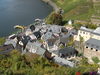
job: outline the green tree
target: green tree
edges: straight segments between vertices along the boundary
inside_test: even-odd
[[[80,36],[80,45],[79,46],[81,51],[80,51],[84,57],[84,42],[83,44],[84,40],[82,36]]]
[[[62,25],[63,18],[61,14],[53,12],[52,14],[51,12],[51,16],[50,14],[46,20],[47,23],[50,24]]]
[[[100,62],[100,61],[98,57],[92,57],[93,62],[97,64],[98,63]]]
[[[3,45],[5,41],[5,38],[3,37],[1,38],[0,39],[0,45]]]

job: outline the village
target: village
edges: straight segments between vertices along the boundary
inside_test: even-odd
[[[75,67],[77,63],[78,65],[80,58],[81,60],[83,56],[84,57],[88,58],[88,62],[90,63],[94,63],[93,62],[92,58],[94,57],[98,57],[96,58],[100,59],[100,40],[100,27],[96,28],[95,30],[86,28],[86,27],[81,26],[79,30],[76,30],[71,26],[72,22],[70,21],[67,23],[70,25],[66,26],[52,25],[47,24],[46,25],[44,21],[40,19],[36,19],[34,24],[30,25],[26,27],[17,25],[13,27],[16,29],[21,29],[21,31],[11,35],[7,37],[6,41],[3,46],[0,46],[0,49],[8,51],[10,51],[14,49],[20,50],[22,54],[24,54],[28,52],[33,53],[35,53],[44,57],[48,59],[49,60],[53,61],[58,64],[64,66]],[[74,44],[69,45],[72,41]],[[5,53],[4,51],[3,53]],[[83,55],[80,55],[81,54]]]

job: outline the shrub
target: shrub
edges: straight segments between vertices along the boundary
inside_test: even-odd
[[[93,62],[97,64],[98,63],[100,62],[100,61],[98,57],[92,57]]]
[[[0,39],[0,45],[3,45],[4,41],[5,43],[5,38],[3,37],[1,38]]]

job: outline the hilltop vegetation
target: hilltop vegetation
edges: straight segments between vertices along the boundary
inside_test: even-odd
[[[0,45],[1,45],[5,42],[5,38],[3,37],[1,38],[0,39]]]
[[[11,52],[4,55],[0,55],[0,75],[75,75],[76,72],[81,72],[82,75],[85,72],[97,71],[97,68],[100,66],[96,64],[88,64],[87,59],[85,58],[82,59],[79,64],[75,65],[77,66],[73,68],[61,66],[54,63],[54,62],[47,60],[47,59],[36,54],[31,53],[27,53],[23,55],[22,55],[20,51],[16,50],[12,50]],[[1,44],[4,39],[1,39],[1,43],[0,41]]]
[[[23,55],[21,55],[21,53],[17,50],[13,50],[10,54],[4,55],[0,55],[0,62],[1,60],[0,65],[0,75],[75,75],[76,72],[81,72],[81,73],[93,71],[96,71],[98,67],[99,66],[95,64],[91,65],[88,64],[86,59],[82,59],[80,63],[80,66],[78,66],[74,68],[65,67],[61,66],[49,61],[46,59],[36,54],[28,53],[27,53]]]
[[[92,0],[51,0],[53,1],[60,7],[64,10],[64,19],[72,19],[75,20],[73,19],[84,20],[89,20],[94,13],[96,11],[94,9]]]

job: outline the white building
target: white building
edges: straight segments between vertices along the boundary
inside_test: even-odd
[[[81,27],[79,31],[78,30],[78,34],[74,36],[74,40],[79,41],[80,41],[80,36],[83,37],[84,43],[84,56],[88,58],[89,59],[89,63],[93,63],[92,58],[94,57],[98,57],[100,60],[100,27],[96,28],[95,30],[89,29],[85,27]]]
[[[84,42],[90,39],[91,38],[97,39],[100,40],[100,27],[96,28],[95,30],[86,28],[87,27],[81,27],[79,31],[78,29],[78,34],[74,36],[74,40],[79,41],[80,41],[80,36],[83,37],[84,41]]]

